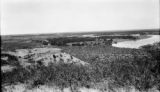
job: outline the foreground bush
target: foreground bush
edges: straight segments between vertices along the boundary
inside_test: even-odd
[[[126,60],[128,59],[121,59],[110,62],[104,61],[98,61],[96,60],[92,62],[96,68],[96,71],[100,73],[102,78],[107,79],[113,80],[111,84],[114,87],[118,87],[133,86],[140,90],[146,90],[148,89],[159,85],[158,83],[158,79],[155,77],[153,72],[151,71],[157,63],[151,56],[149,58],[149,55],[140,56],[135,53],[134,54],[134,59]],[[98,76],[100,76],[99,74]]]
[[[141,47],[141,49],[145,50],[147,52],[156,60],[157,60],[156,66],[151,70],[154,74],[154,75],[157,79],[157,81],[160,81],[160,42],[156,43],[152,45],[146,45]],[[158,88],[160,91],[160,82]]]
[[[85,87],[89,87],[90,83],[91,83],[92,79],[90,75],[90,71],[88,71],[88,68],[83,66],[79,66],[67,64],[61,64],[53,65],[55,64],[51,64],[47,67],[42,65],[38,66],[34,66],[26,68],[18,68],[12,71],[13,72],[2,73],[2,84],[8,84],[24,83],[28,83],[34,87],[38,86],[39,85],[49,84],[53,84],[61,88],[62,89],[66,87],[71,87],[71,89],[75,89],[77,87],[75,86],[81,87],[81,86]]]

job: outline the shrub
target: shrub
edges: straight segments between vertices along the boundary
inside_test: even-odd
[[[102,81],[102,79],[107,80],[107,79],[112,80],[111,83],[108,83],[114,87],[118,87],[135,86],[137,89],[142,90],[147,90],[150,88],[154,87],[158,85],[158,80],[154,75],[154,74],[151,70],[156,64],[157,63],[149,54],[135,51],[136,52],[132,52],[132,54],[133,58],[114,58],[116,59],[111,61],[105,60],[100,60],[98,56],[92,59],[92,64],[96,72],[96,76],[100,77]]]

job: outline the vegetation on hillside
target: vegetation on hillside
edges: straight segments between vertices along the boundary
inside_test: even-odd
[[[157,60],[156,64],[153,69],[150,70],[154,73],[155,79],[156,77],[158,82],[159,82],[158,88],[160,91],[160,81],[159,83],[160,79],[160,42],[156,43],[152,45],[148,45],[142,46],[142,49],[146,51],[156,60]]]
[[[30,88],[38,87],[40,85],[54,86],[58,87],[63,91],[64,88],[69,87],[72,92],[76,92],[78,88],[82,87],[91,88],[100,88],[103,92],[108,89],[114,92],[114,88],[128,87],[132,87],[132,86],[141,91],[147,91],[151,88],[157,88],[160,92],[160,43],[156,43],[152,45],[143,46],[139,49],[119,48],[114,47],[110,46],[74,46],[70,47],[65,45],[69,42],[89,41],[96,40],[92,38],[82,38],[72,37],[67,39],[62,37],[60,38],[51,38],[52,34],[48,40],[52,45],[58,45],[58,47],[63,49],[63,51],[72,55],[90,64],[87,66],[61,63],[57,64],[50,63],[48,67],[42,64],[28,66],[26,67],[21,66],[20,61],[15,56],[8,54],[1,54],[1,57],[9,56],[10,58],[7,60],[1,58],[1,66],[9,65],[16,66],[12,71],[6,72],[1,72],[2,82],[2,87],[9,85],[21,83],[25,84],[30,85]],[[25,49],[38,47],[42,46],[42,41],[37,40],[25,41],[21,42],[20,40],[14,40],[17,42],[13,42],[11,38],[6,41],[2,41],[2,45],[1,47],[2,51],[13,51],[17,49]],[[141,33],[141,35],[149,33],[148,31],[144,32],[125,32],[121,34]],[[112,36],[102,36],[105,38],[112,38]],[[157,34],[160,32],[158,31],[152,34]],[[106,35],[101,32],[100,35]],[[43,40],[47,39],[46,35]],[[130,39],[136,39],[131,37]],[[33,61],[27,61],[30,62],[35,62]],[[125,37],[122,38],[125,39]],[[37,38],[38,40],[38,35]]]
[[[141,90],[147,90],[154,87],[158,88],[159,84],[159,78],[160,74],[154,71],[157,71],[158,60],[155,59],[157,58],[153,58],[155,54],[156,52],[151,54],[143,50],[122,49],[107,47],[101,48],[93,49],[94,47],[89,49],[88,47],[82,48],[85,50],[80,49],[80,47],[71,50],[79,50],[79,52],[73,52],[75,53],[79,53],[79,56],[80,55],[84,55],[80,58],[85,57],[84,60],[89,60],[87,61],[91,64],[88,66],[79,66],[72,64],[52,64],[51,62],[49,66],[40,65],[42,64],[35,66],[35,65],[27,67],[28,68],[18,67],[11,72],[1,73],[2,81],[2,85],[5,84],[9,84],[24,83],[29,84],[33,87],[40,85],[56,86],[60,88],[62,90],[67,87],[71,88],[72,92],[75,92],[79,87],[94,88],[98,86],[98,83],[101,83],[102,85],[106,85],[102,83],[107,80],[107,85],[109,85],[110,90],[114,90],[114,88],[134,86],[136,89]],[[106,88],[101,89],[106,91]]]

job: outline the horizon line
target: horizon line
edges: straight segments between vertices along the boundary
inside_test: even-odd
[[[25,35],[23,36],[28,35],[41,35],[54,34],[60,34],[73,33],[89,33],[96,32],[94,33],[101,32],[121,32],[134,31],[144,31],[149,30],[147,31],[151,30],[155,30],[158,31],[159,30],[160,32],[160,28],[153,28],[149,29],[127,29],[113,30],[108,30],[94,31],[74,31],[70,32],[72,31],[64,32],[59,32],[51,33],[53,32],[39,33],[33,33],[19,34],[0,34],[0,36],[22,36]]]

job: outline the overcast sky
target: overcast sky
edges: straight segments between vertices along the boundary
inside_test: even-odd
[[[159,23],[159,0],[1,0],[1,33],[2,35],[13,34],[17,34],[40,33],[47,33],[68,32],[74,32],[95,31],[112,30],[143,29],[160,28]]]

